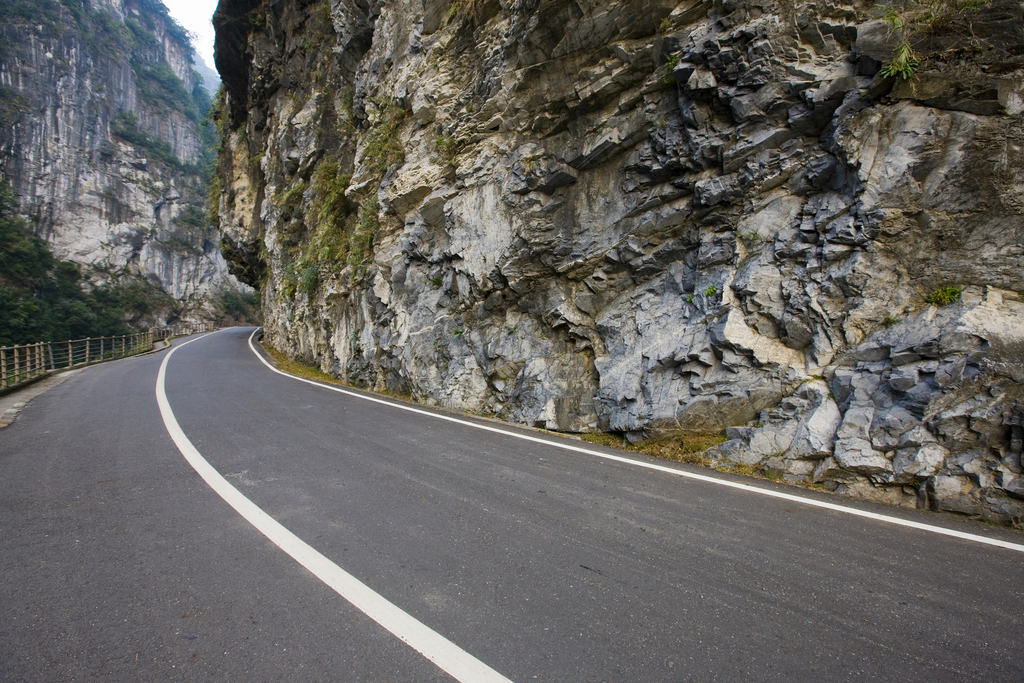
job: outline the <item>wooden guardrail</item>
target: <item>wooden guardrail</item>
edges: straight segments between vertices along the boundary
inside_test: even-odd
[[[183,336],[214,329],[213,325],[203,324],[166,327],[130,335],[93,338],[55,342],[44,342],[0,348],[0,389],[14,386],[58,369],[66,369],[129,356],[151,350],[155,341],[177,336]]]

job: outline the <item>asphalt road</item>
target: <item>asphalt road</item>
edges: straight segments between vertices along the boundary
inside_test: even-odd
[[[416,620],[512,681],[1024,681],[1024,553],[836,512],[535,443],[352,397],[274,374],[248,349],[249,329],[228,329],[178,347],[166,365],[166,397],[180,428],[209,464],[249,500],[328,559]],[[0,681],[452,681],[439,667],[352,605],[250,524],[200,477],[172,441],[159,411],[155,387],[165,352],[88,368],[38,397],[0,435]],[[1019,533],[947,517],[857,503],[756,481],[757,485],[1021,544]],[[628,455],[642,463],[707,474],[704,470]]]

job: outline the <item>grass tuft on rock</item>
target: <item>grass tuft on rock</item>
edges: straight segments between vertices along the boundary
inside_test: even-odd
[[[669,460],[707,467],[713,466],[713,462],[703,455],[708,449],[725,441],[725,436],[712,434],[681,435],[660,439],[647,440],[631,443],[620,436],[613,434],[600,432],[580,435],[585,441],[598,445],[626,450]]]
[[[283,372],[303,378],[342,386],[346,386],[342,381],[314,367],[290,358],[283,352],[261,341],[263,347],[271,357],[272,362],[275,367]]]
[[[963,290],[961,287],[947,286],[936,290],[926,297],[927,303],[938,306],[944,306],[952,304],[960,299]]]

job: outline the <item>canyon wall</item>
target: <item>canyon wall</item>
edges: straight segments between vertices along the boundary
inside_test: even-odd
[[[909,79],[883,75],[899,42],[872,1],[851,4],[692,0],[335,0],[324,2],[222,0],[215,16],[217,65],[223,79],[220,219],[225,253],[236,275],[261,288],[268,342],[353,383],[439,405],[564,432],[609,431],[635,440],[689,433],[722,433],[726,440],[706,454],[720,466],[814,484],[848,495],[1019,522],[1024,511],[1020,458],[1024,409],[1024,39],[1021,2],[994,2],[909,36],[921,62]]]
[[[100,2],[11,0],[5,3],[0,45],[0,173],[18,195],[20,209],[58,258],[80,264],[89,283],[98,284],[135,280],[177,302],[157,312],[151,323],[208,319],[218,313],[214,301],[218,292],[247,289],[230,276],[218,246],[218,237],[206,216],[206,169],[215,140],[201,129],[205,95],[198,90],[189,37],[156,0],[104,0]]]

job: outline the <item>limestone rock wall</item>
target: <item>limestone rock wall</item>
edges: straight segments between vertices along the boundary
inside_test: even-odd
[[[175,319],[204,319],[213,312],[208,298],[213,292],[242,286],[229,275],[214,231],[202,223],[206,191],[202,170],[204,146],[199,127],[201,119],[183,112],[192,99],[170,102],[158,99],[140,83],[156,88],[154,79],[167,74],[152,69],[166,67],[180,80],[181,95],[189,99],[197,79],[186,38],[169,30],[166,19],[136,0],[108,0],[82,4],[76,13],[60,2],[44,2],[33,8],[36,16],[6,15],[1,28],[0,85],[6,106],[0,125],[0,172],[19,196],[20,208],[57,257],[85,265],[84,272],[95,284],[129,275],[142,276],[180,302],[178,310],[163,312]],[[118,115],[133,115],[136,141],[117,135]],[[165,144],[170,164],[154,155],[152,146],[137,144],[140,135]],[[134,33],[125,22],[134,22]]]
[[[885,79],[878,73],[894,45],[873,3],[813,4],[655,0],[421,0],[258,3],[222,0],[217,16],[217,63],[226,87],[220,209],[225,252],[239,276],[261,283],[268,341],[354,383],[557,431],[619,431],[631,439],[723,430],[728,440],[708,454],[723,465],[742,465],[856,496],[1019,521],[1024,508],[1020,458],[1024,401],[1024,200],[1024,43],[1020,2],[992,2],[973,18],[974,35],[951,28],[915,39],[926,60],[913,80]],[[963,290],[953,304],[933,306],[926,299],[944,286]]]

